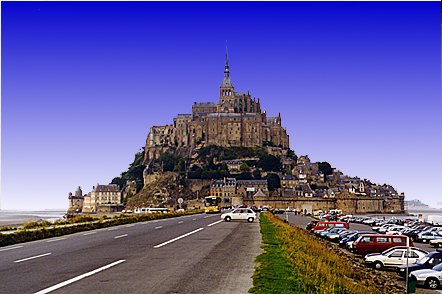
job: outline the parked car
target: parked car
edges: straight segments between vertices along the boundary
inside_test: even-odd
[[[435,240],[430,240],[429,244],[434,247],[438,248],[442,248],[442,239],[433,239]]]
[[[431,241],[429,240],[442,239],[442,231],[438,231],[432,230],[434,231],[426,231],[422,232],[417,235],[416,241],[425,243]]]
[[[416,263],[408,265],[408,273],[410,273],[417,270],[424,269],[430,269],[439,264],[442,263],[442,251],[435,251],[429,253],[417,261]],[[406,272],[407,265],[401,265],[396,268],[396,270],[401,277],[405,278],[407,270]]]
[[[333,227],[349,228],[349,227],[348,223],[344,222],[330,221],[319,221],[313,228],[313,230],[322,230],[326,228]]]
[[[320,233],[319,235],[324,238],[327,238],[328,235],[333,234],[337,234],[343,230],[347,230],[344,228],[332,228],[329,230],[325,231],[325,230]]]
[[[410,276],[411,278],[415,279],[417,285],[425,286],[426,287],[432,289],[436,289],[441,285],[442,281],[442,263],[440,264],[435,266],[431,269],[425,269],[417,270],[411,273]]]
[[[407,228],[405,226],[401,226],[395,225],[396,226],[389,227],[385,233],[388,235],[401,235],[401,232]]]
[[[238,208],[226,213],[221,214],[221,219],[227,221],[225,222],[229,222],[232,220],[246,220],[249,222],[253,222],[256,218],[256,214],[252,209],[248,208]]]
[[[339,242],[339,246],[342,247],[346,248],[350,250],[352,249],[352,245],[355,240],[357,240],[360,235],[365,234],[378,234],[375,232],[369,232],[363,231],[361,232],[357,232],[343,239]]]
[[[285,211],[284,210],[275,208],[275,210],[274,208],[271,212],[274,214],[283,214]]]
[[[335,231],[331,232],[325,236],[327,240],[334,241],[336,242],[340,238],[341,234],[348,232],[348,230],[344,228],[335,228]]]
[[[358,254],[365,255],[371,253],[375,253],[382,252],[390,248],[398,246],[407,246],[407,236],[401,235],[395,236],[397,235],[366,234],[362,234],[353,244],[353,248],[354,252]],[[412,240],[409,240],[409,245],[412,246],[414,245]]]
[[[373,266],[374,268],[379,270],[385,267],[395,267],[403,264],[407,264],[407,246],[396,246],[398,247],[393,247],[381,253],[373,253],[365,255],[365,264],[368,266]],[[410,247],[410,253],[408,259],[408,263],[414,263],[423,257],[428,254],[428,252],[416,247]]]

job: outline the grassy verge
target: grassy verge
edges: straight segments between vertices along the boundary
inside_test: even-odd
[[[177,213],[147,214],[123,214],[111,218],[107,217],[103,217],[99,218],[95,217],[89,217],[79,218],[75,220],[62,222],[58,221],[53,223],[45,222],[43,228],[41,223],[30,223],[22,229],[6,234],[0,233],[0,247],[25,242],[48,238],[56,237],[79,232],[114,226],[158,219],[170,218],[199,213],[203,210],[195,210],[193,211],[189,211]]]
[[[379,291],[376,287],[370,284],[370,279],[362,272],[353,269],[353,265],[339,255],[316,240],[304,230],[297,228],[285,223],[277,217],[267,213],[260,216],[264,253],[257,257],[258,264],[253,277],[254,286],[249,292],[254,293],[378,293]]]

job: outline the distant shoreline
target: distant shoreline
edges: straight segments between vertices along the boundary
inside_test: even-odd
[[[62,219],[65,214],[66,214],[66,210],[54,210],[35,210],[34,211],[28,210],[0,210],[0,226],[19,226],[31,221],[37,221],[41,220],[54,221],[58,219]]]

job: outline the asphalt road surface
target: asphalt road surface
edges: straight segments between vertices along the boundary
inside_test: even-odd
[[[170,219],[151,221],[102,229],[4,247],[0,247],[0,293],[169,293],[247,293],[252,286],[252,276],[254,269],[254,258],[261,253],[261,239],[258,220],[253,223],[220,221],[219,214],[213,215],[200,214]]]

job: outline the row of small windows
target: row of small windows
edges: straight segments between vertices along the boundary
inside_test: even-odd
[[[222,90],[222,96],[232,96],[233,92],[232,90]]]

